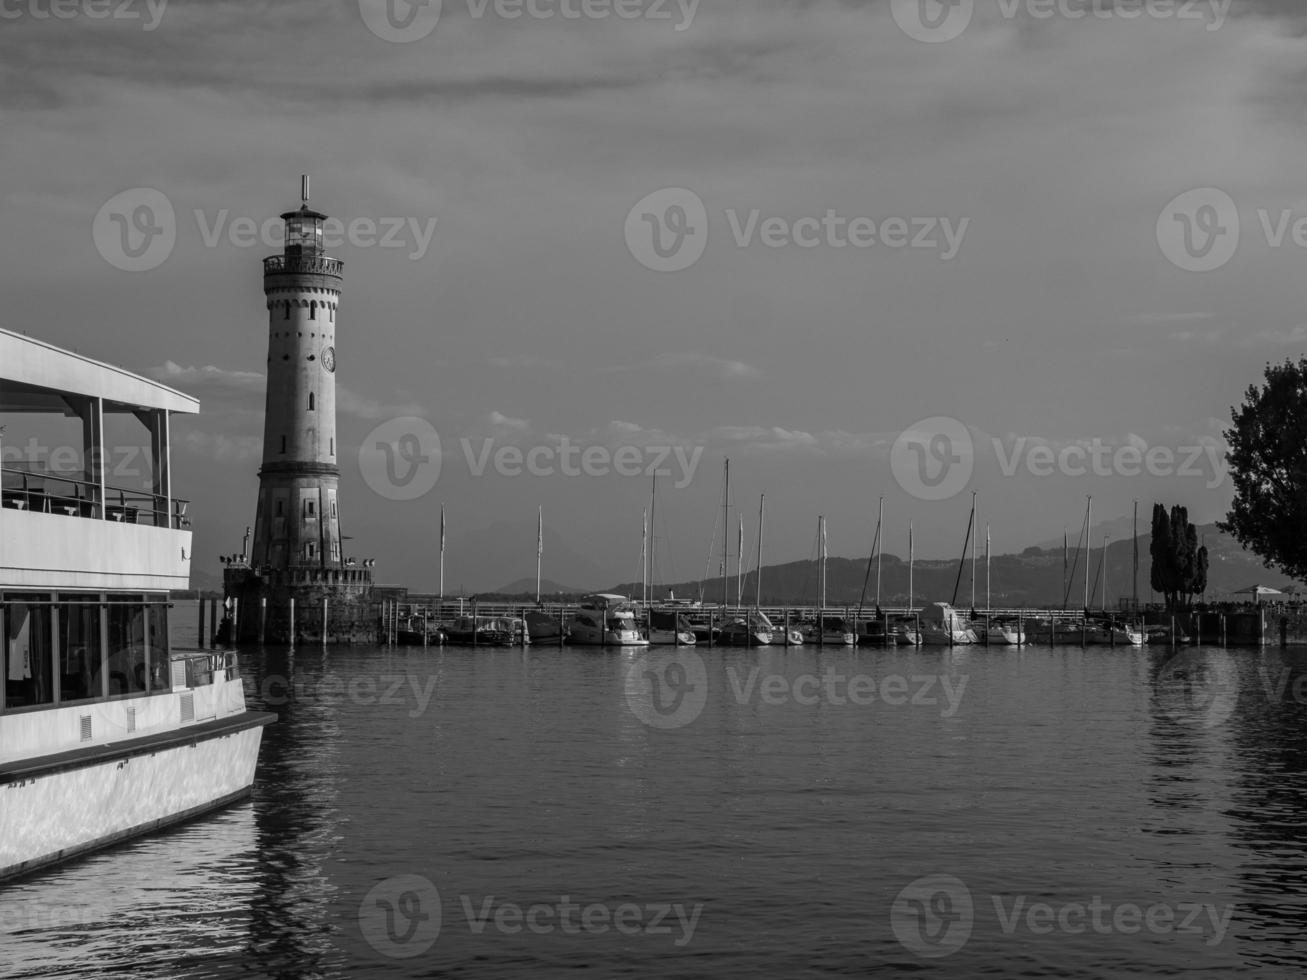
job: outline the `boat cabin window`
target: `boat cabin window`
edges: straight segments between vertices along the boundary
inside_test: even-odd
[[[6,709],[54,704],[54,665],[51,597],[47,594],[10,594],[4,603],[4,684]]]

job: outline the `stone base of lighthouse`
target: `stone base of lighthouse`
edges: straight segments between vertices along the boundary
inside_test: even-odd
[[[314,643],[372,643],[378,635],[378,606],[373,598],[372,569],[304,567],[281,570],[257,570],[244,566],[228,566],[224,571],[224,596],[235,601],[236,638],[239,642],[278,645]]]

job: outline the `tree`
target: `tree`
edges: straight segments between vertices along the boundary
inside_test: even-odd
[[[1190,603],[1194,595],[1206,591],[1207,549],[1199,547],[1196,527],[1188,521],[1187,508],[1177,505],[1168,513],[1162,504],[1154,504],[1153,528],[1150,552],[1152,559],[1150,582],[1154,591],[1162,594],[1168,609],[1175,609]]]
[[[1232,410],[1233,427],[1224,434],[1229,446],[1227,458],[1234,488],[1231,510],[1218,526],[1268,563],[1297,579],[1307,578],[1307,357],[1295,363],[1287,360],[1281,365],[1267,365],[1263,387],[1249,386],[1243,407]]]
[[[1193,583],[1193,594],[1204,596],[1207,589],[1209,562],[1208,550],[1204,545],[1198,548]]]
[[[1167,606],[1171,605],[1171,583],[1174,577],[1170,567],[1171,558],[1170,523],[1164,505],[1155,502],[1153,510],[1150,549],[1151,564],[1150,573],[1150,584],[1153,591],[1164,596]]]

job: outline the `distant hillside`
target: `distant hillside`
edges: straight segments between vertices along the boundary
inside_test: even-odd
[[[1085,554],[1076,559],[1074,542],[1070,550],[1070,562],[1064,575],[1062,546],[1060,541],[1055,548],[1028,548],[1019,555],[992,556],[991,565],[992,599],[994,606],[1079,606],[1084,598]],[[1292,579],[1265,567],[1260,560],[1210,524],[1198,529],[1210,553],[1208,598],[1221,598],[1255,583],[1282,589],[1295,585]],[[818,594],[819,563],[811,560],[763,567],[763,604],[814,604]],[[959,561],[915,561],[913,591],[915,601],[950,601],[957,582],[957,605],[965,606],[971,603],[971,567],[968,559],[958,582]],[[857,605],[867,582],[866,603],[875,604],[875,566],[868,580],[866,559],[829,558],[827,562],[827,601],[831,606]],[[1129,538],[1111,543],[1107,549],[1106,580],[1109,605],[1132,593],[1132,542]],[[908,599],[908,565],[905,559],[887,554],[882,557],[882,602],[888,605],[903,605]],[[1150,535],[1139,536],[1139,592],[1141,601],[1149,601]],[[1098,605],[1103,587],[1100,571],[1103,548],[1089,552],[1089,580],[1093,590],[1092,605]],[[976,603],[985,602],[985,567],[982,542],[976,569]],[[670,587],[678,598],[700,599],[700,582],[682,582]],[[703,601],[720,602],[722,593],[721,578],[703,582]],[[746,602],[752,602],[757,580],[751,571],[744,578],[743,595]],[[639,595],[639,583],[623,583],[610,589],[615,593]],[[728,584],[730,602],[735,602],[737,578],[731,574]],[[668,589],[660,585],[656,595],[665,599]]]
[[[536,590],[536,580],[532,577],[519,579],[513,582],[495,589],[493,594],[508,596],[529,596],[534,598]],[[561,593],[565,595],[584,594],[585,590],[563,585],[553,580],[542,578],[540,585],[542,597],[556,596]]]

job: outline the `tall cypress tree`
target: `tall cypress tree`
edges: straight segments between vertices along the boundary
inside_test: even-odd
[[[1155,503],[1153,509],[1150,548],[1151,567],[1150,572],[1150,584],[1152,591],[1163,595],[1169,605],[1170,583],[1167,571],[1171,552],[1169,519],[1162,503]]]

